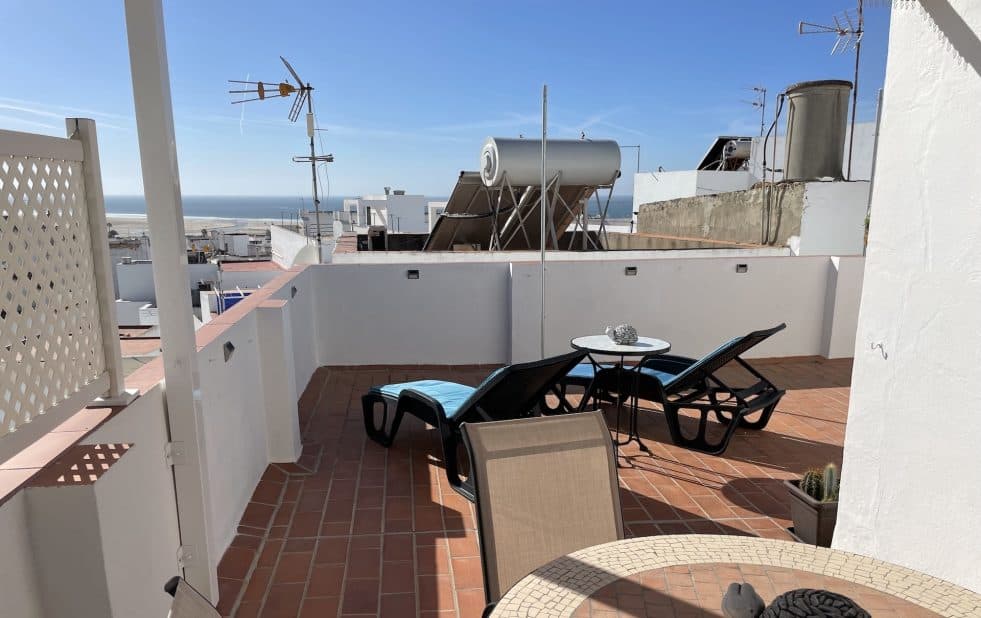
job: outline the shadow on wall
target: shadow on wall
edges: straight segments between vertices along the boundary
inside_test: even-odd
[[[964,61],[971,65],[977,74],[981,77],[981,41],[971,27],[959,15],[949,2],[942,0],[932,0],[919,3],[931,18],[937,30],[937,34],[943,38]]]

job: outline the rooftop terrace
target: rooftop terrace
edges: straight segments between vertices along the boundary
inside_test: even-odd
[[[441,446],[434,429],[409,416],[390,450],[365,438],[359,397],[373,384],[437,377],[475,385],[493,368],[486,366],[323,367],[314,374],[300,402],[304,449],[297,465],[270,464],[253,494],[234,539],[218,567],[222,614],[243,617],[366,615],[397,616],[479,616],[484,604],[481,567],[472,505],[449,487],[441,465]],[[703,455],[671,445],[663,419],[645,403],[639,432],[654,452],[646,456],[634,444],[622,449],[620,476],[623,513],[628,536],[691,533],[750,535],[791,540],[786,490],[780,482],[808,468],[841,460],[852,360],[795,358],[756,361],[757,367],[788,391],[766,432],[740,431],[723,457]]]

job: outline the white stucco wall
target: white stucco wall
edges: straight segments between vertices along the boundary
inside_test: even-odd
[[[132,443],[131,447],[117,464],[94,485],[98,503],[99,523],[110,605],[114,616],[166,616],[170,601],[160,593],[162,584],[178,572],[176,556],[180,543],[172,471],[163,456],[168,437],[163,402],[162,386],[158,385],[110,420],[85,440],[87,444],[110,443]]]
[[[118,297],[123,300],[132,301],[142,301],[157,305],[151,263],[115,264],[118,284]],[[224,289],[233,289],[237,286],[243,289],[256,289],[282,273],[278,271],[223,271],[220,276]],[[188,264],[188,284],[190,289],[197,289],[199,281],[217,281],[219,276],[217,264]]]
[[[397,231],[403,233],[425,233],[429,232],[428,211],[429,198],[422,195],[367,195],[351,200],[345,200],[345,210],[349,210],[354,204],[358,212],[358,221],[363,225],[384,225],[390,231]],[[370,207],[370,220],[366,213]]]
[[[267,464],[266,418],[264,409],[255,313],[249,313],[238,320],[217,338],[199,351],[199,365],[203,431],[209,466],[208,484],[212,518],[212,555],[220,557],[231,542],[248,501]],[[230,359],[224,360],[223,345],[229,341],[236,347]]]
[[[114,304],[116,314],[117,324],[125,326],[128,325],[136,325],[140,324],[140,310],[150,304],[143,301],[136,301],[116,300]]]
[[[154,282],[151,262],[120,264],[115,265],[118,293],[118,298],[131,301],[144,301],[157,305],[154,287]],[[190,288],[196,288],[199,281],[204,280],[217,280],[217,265],[211,264],[188,264],[188,284]]]
[[[407,263],[376,265],[338,264],[310,267],[317,271],[318,316],[320,327],[321,362],[330,365],[397,364],[457,364],[502,363],[507,361],[509,344],[508,323],[509,265],[505,263],[458,263],[436,264]],[[410,269],[420,270],[420,279],[408,280],[406,272]]]
[[[603,332],[606,325],[633,324],[641,334],[668,340],[676,354],[699,357],[735,336],[787,322],[788,328],[749,353],[749,357],[820,355],[828,258],[776,258],[657,260],[633,263],[621,261],[578,263],[558,262],[547,265],[546,354],[557,354],[568,351],[571,337]],[[515,264],[513,272],[511,345],[513,362],[539,358],[540,306],[540,273],[538,264]],[[636,276],[626,276],[624,269],[626,264],[638,266]],[[747,264],[747,273],[736,273],[736,263]]]
[[[318,318],[319,308],[316,303],[318,298],[316,287],[315,270],[308,268],[271,296],[270,298],[289,301],[288,309],[290,318],[292,339],[290,346],[293,356],[296,399],[300,396],[307,386],[314,372],[321,364],[318,357],[319,352],[317,342],[320,336],[320,329],[327,326],[321,324]],[[297,289],[294,296],[293,288]]]
[[[753,356],[788,356],[827,355],[833,341],[835,354],[852,345],[861,284],[861,257],[846,260],[847,274],[840,277],[828,256],[793,257],[783,256],[673,257],[609,256],[604,259],[549,261],[548,266],[547,301],[547,353],[556,354],[567,351],[570,337],[602,331],[606,325],[630,322],[644,333],[669,339],[678,353],[701,356],[732,337],[785,321],[789,329],[754,351]],[[540,313],[539,264],[530,260],[512,262],[471,262],[359,264],[332,264],[307,268],[319,279],[316,314],[321,363],[329,365],[399,364],[468,364],[517,362],[538,358]],[[406,279],[408,269],[419,269],[420,280]],[[637,276],[624,276],[625,266],[637,266]],[[748,273],[736,273],[736,264],[747,264]]]
[[[21,491],[13,495],[0,506],[0,580],[3,592],[0,601],[4,615],[28,618],[42,618],[44,614],[36,571],[35,559],[30,540],[27,498],[25,492]]]
[[[975,143],[981,132],[981,3],[970,0],[893,3],[887,70],[864,287],[855,348],[855,364],[845,445],[841,496],[834,546],[911,567],[981,592],[981,540],[976,529],[981,517],[981,495],[975,475],[981,461],[981,330],[978,325],[981,300],[981,152]]]
[[[298,253],[303,249],[309,245],[316,245],[315,240],[275,225],[270,226],[271,236],[271,244],[272,260],[283,268],[288,268],[292,267]]]
[[[254,289],[258,289],[265,285],[270,281],[281,274],[283,271],[275,270],[237,271],[222,270],[221,275],[221,281],[224,291],[233,290],[237,287],[243,290]]]
[[[865,220],[868,207],[869,181],[856,182],[810,182],[805,184],[798,251],[798,255],[862,255],[864,248]]]
[[[446,206],[448,202],[444,201],[429,201],[427,207],[427,223],[428,231],[431,232],[433,227],[441,214],[445,211]]]
[[[828,274],[828,286],[826,294],[824,312],[824,330],[822,336],[822,355],[828,358],[849,358],[853,356],[858,318],[864,275],[864,258],[860,256],[847,256],[845,257],[830,257],[827,262]]]

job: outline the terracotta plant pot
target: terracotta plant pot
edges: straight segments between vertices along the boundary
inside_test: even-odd
[[[838,502],[822,502],[814,499],[799,488],[798,481],[784,480],[790,495],[791,513],[794,524],[794,534],[806,543],[826,547],[830,547],[836,522]]]

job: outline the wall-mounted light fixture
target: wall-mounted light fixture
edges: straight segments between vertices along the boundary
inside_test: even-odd
[[[420,278],[420,274],[419,270],[413,269],[409,269],[411,270],[407,270],[407,279],[414,280],[418,279]]]
[[[735,269],[737,273],[744,273],[748,272],[748,265],[744,263],[740,264],[736,264],[736,265]]]
[[[225,363],[229,361],[235,350],[235,346],[230,342],[225,342],[223,346],[223,351]]]
[[[637,270],[638,270],[636,266],[626,266],[624,272],[625,276],[636,276],[637,274]]]

